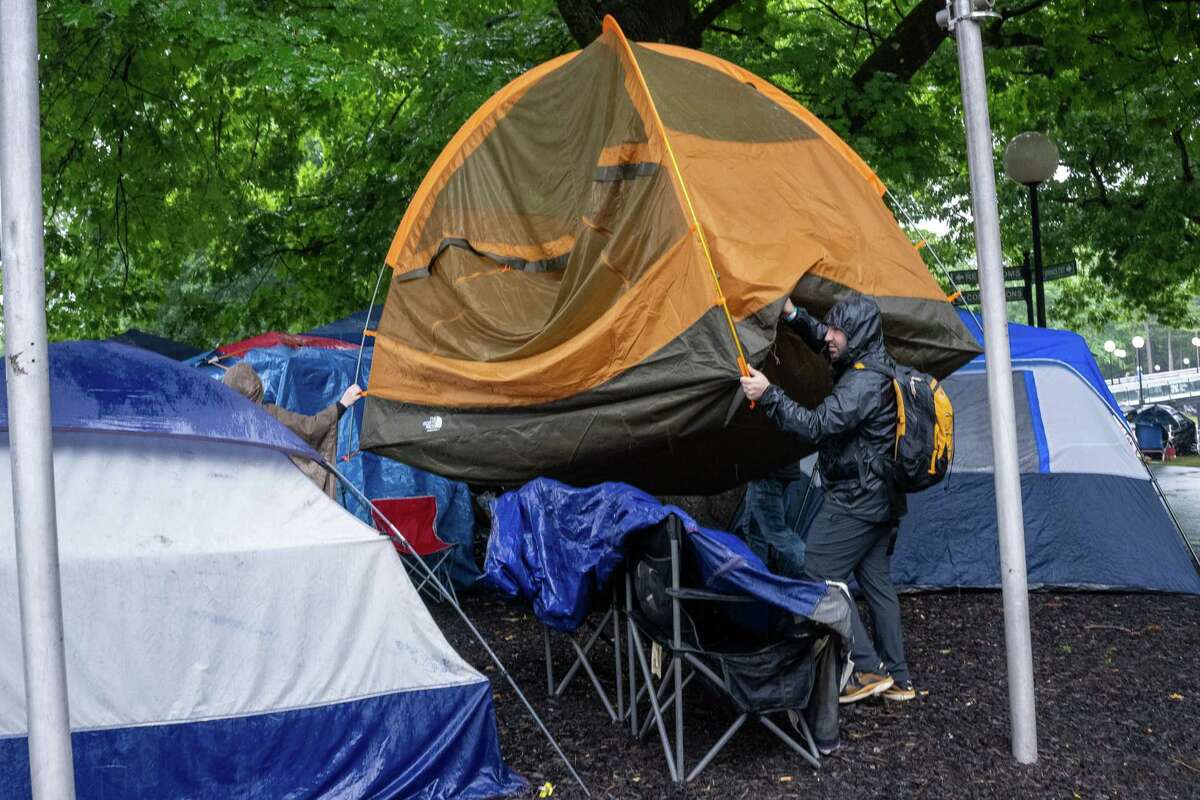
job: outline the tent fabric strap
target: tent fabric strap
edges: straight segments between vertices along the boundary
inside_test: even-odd
[[[711,273],[716,291],[718,302],[722,309],[736,348],[739,371],[744,377],[750,375],[742,344],[739,337],[721,285],[719,276],[712,258],[703,229],[689,194],[667,133],[642,72],[628,41],[614,18],[608,14],[603,21],[604,28],[613,31],[621,43],[623,51],[642,90],[671,162],[672,170],[696,232],[707,264]]]

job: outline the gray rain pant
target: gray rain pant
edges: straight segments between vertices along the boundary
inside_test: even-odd
[[[851,603],[851,618],[853,638],[852,657],[857,671],[879,672],[881,660],[885,669],[897,682],[909,681],[909,675],[904,650],[898,597],[890,578],[890,549],[895,531],[895,522],[868,522],[851,517],[841,510],[829,507],[828,501],[812,525],[807,540],[805,570],[812,580],[847,581],[852,574],[865,596],[874,631],[873,639],[867,632],[855,603]]]

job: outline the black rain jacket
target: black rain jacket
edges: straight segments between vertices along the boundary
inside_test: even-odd
[[[814,351],[825,352],[824,338],[829,325],[844,331],[848,340],[847,353],[832,366],[834,381],[833,391],[815,409],[809,410],[787,397],[780,388],[772,384],[760,399],[764,411],[780,429],[819,449],[818,462],[827,502],[831,507],[863,521],[878,522],[898,519],[907,509],[903,494],[895,490],[892,476],[897,416],[896,398],[889,378],[878,370],[889,373],[896,368],[884,345],[880,309],[870,297],[857,296],[837,302],[828,313],[823,324],[799,307],[791,326]]]

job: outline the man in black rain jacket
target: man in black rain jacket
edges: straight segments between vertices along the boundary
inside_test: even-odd
[[[899,517],[907,510],[903,494],[896,491],[891,478],[897,419],[896,398],[888,374],[895,366],[884,346],[880,310],[872,298],[857,296],[835,303],[822,323],[786,300],[784,319],[814,351],[827,354],[835,380],[832,392],[812,411],[796,403],[755,368],[741,381],[747,398],[758,402],[780,430],[818,448],[818,463],[826,500],[808,535],[805,571],[814,580],[845,581],[853,574],[864,593],[876,635],[870,638],[856,609],[852,615],[854,672],[840,699],[845,704],[881,694],[890,699],[907,700],[914,697],[904,653],[898,597],[890,577],[890,556]]]

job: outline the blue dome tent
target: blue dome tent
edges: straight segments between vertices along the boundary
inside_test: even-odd
[[[77,342],[50,346],[52,415],[64,625],[76,782],[80,796],[114,798],[171,797],[491,797],[523,790],[526,784],[501,761],[490,683],[455,653],[419,599],[390,542],[337,506],[288,459],[316,454],[258,407],[194,370],[152,353],[111,343]],[[10,529],[0,533],[0,797],[30,795],[11,495],[0,493],[0,517]],[[7,448],[7,407],[0,391],[0,446]],[[0,473],[10,469],[6,452],[0,455]]]

